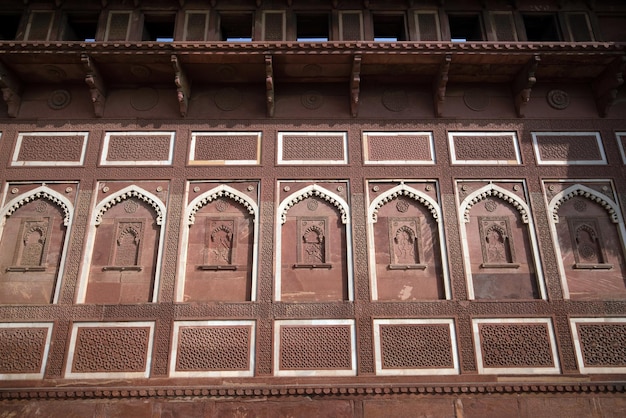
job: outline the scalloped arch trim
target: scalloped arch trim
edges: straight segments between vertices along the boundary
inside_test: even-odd
[[[373,200],[371,206],[371,219],[373,222],[377,222],[378,211],[386,204],[397,197],[406,196],[424,205],[430,212],[437,223],[440,223],[440,211],[437,202],[430,197],[413,188],[408,186],[403,183],[390,189]]]
[[[348,206],[347,202],[337,195],[320,186],[313,184],[301,189],[289,196],[280,204],[279,208],[280,220],[281,224],[285,223],[288,210],[296,204],[305,199],[313,196],[321,198],[330,203],[337,208],[340,213],[343,225],[349,223]]]
[[[40,198],[45,198],[61,208],[64,213],[63,223],[65,227],[69,225],[72,213],[72,206],[69,200],[55,191],[45,186],[41,186],[15,198],[9,203],[4,211],[4,216],[7,217],[11,216],[14,212],[22,206],[30,202]]]
[[[469,215],[472,207],[477,203],[489,197],[496,197],[512,205],[520,214],[523,223],[529,223],[529,210],[526,204],[516,196],[504,189],[494,184],[489,184],[473,192],[465,199],[461,205],[461,209],[463,214],[463,219],[466,224],[471,220]]]
[[[600,204],[607,212],[613,223],[619,223],[620,221],[619,214],[616,203],[601,193],[581,184],[575,184],[560,192],[552,199],[549,205],[550,212],[552,216],[553,222],[558,223],[559,221],[558,211],[561,205],[572,198],[578,196],[580,196]]]
[[[156,224],[160,226],[163,224],[165,210],[165,206],[157,197],[141,188],[133,185],[131,185],[113,194],[98,204],[96,208],[95,219],[95,226],[100,225],[104,213],[117,204],[129,198],[135,197],[147,203],[155,210],[156,216]]]
[[[227,185],[221,185],[208,191],[197,197],[189,204],[186,217],[187,221],[187,225],[193,225],[195,222],[195,216],[198,211],[207,204],[222,197],[228,198],[244,206],[250,215],[251,213],[256,221],[257,206],[253,200],[239,191]]]

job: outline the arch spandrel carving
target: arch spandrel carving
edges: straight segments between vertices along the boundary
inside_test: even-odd
[[[195,216],[198,211],[207,204],[217,199],[224,197],[228,198],[242,205],[247,210],[249,214],[253,216],[253,220],[256,220],[258,213],[258,207],[255,201],[241,192],[227,185],[222,184],[202,194],[191,201],[186,210],[185,220],[188,226],[193,225],[195,221]]]
[[[160,226],[163,225],[165,214],[166,212],[165,205],[158,197],[138,186],[134,185],[130,185],[112,194],[103,200],[96,206],[94,218],[94,224],[97,226],[101,224],[103,215],[111,208],[125,200],[133,197],[145,202],[152,207],[156,215],[155,220],[156,224]]]
[[[14,212],[27,203],[40,198],[43,198],[60,207],[63,211],[64,215],[63,222],[64,226],[68,226],[71,220],[73,212],[73,206],[69,199],[52,189],[46,186],[41,186],[18,196],[11,200],[0,212],[0,216],[5,217],[11,216]]]
[[[340,213],[342,223],[347,224],[350,222],[349,207],[346,201],[338,195],[317,184],[312,184],[297,191],[290,195],[281,202],[278,209],[281,224],[286,223],[287,212],[297,203],[309,197],[314,196],[325,200],[335,207]]]
[[[491,183],[469,194],[463,201],[460,207],[464,222],[466,223],[470,222],[469,214],[473,206],[489,197],[494,197],[502,200],[512,205],[520,214],[522,222],[528,224],[530,210],[527,204],[518,196],[493,183]]]
[[[380,208],[397,197],[404,196],[414,200],[425,206],[430,212],[437,223],[439,223],[441,218],[441,212],[438,204],[432,197],[409,186],[402,182],[401,184],[394,187],[374,199],[370,205],[369,214],[369,219],[373,222],[377,222],[378,214]]]
[[[553,222],[558,223],[559,219],[558,212],[560,207],[569,200],[577,196],[583,197],[599,204],[606,210],[608,215],[613,223],[620,223],[622,220],[616,203],[607,196],[589,187],[582,184],[575,184],[558,193],[552,198],[549,204],[549,213],[551,214]]]

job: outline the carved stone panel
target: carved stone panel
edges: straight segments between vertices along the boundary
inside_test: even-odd
[[[46,362],[52,330],[52,323],[2,323],[0,326],[0,354],[0,380],[13,380],[42,379]]]
[[[63,133],[45,132],[31,132],[29,133],[20,133],[17,139],[15,149],[11,163],[12,166],[79,166],[83,164],[86,151],[88,132],[67,132]]]
[[[584,373],[624,373],[626,369],[626,318],[571,318],[570,322],[580,371]]]

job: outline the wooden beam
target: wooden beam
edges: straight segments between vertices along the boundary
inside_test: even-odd
[[[21,103],[22,86],[18,79],[14,75],[9,68],[2,63],[0,63],[0,88],[2,91],[3,98],[8,107],[8,116],[13,118],[17,117]]]
[[[352,117],[358,117],[358,107],[360,100],[360,83],[361,61],[362,59],[360,55],[355,55],[353,59],[352,69],[350,81],[350,108]]]
[[[532,88],[536,82],[535,72],[536,72],[539,62],[541,61],[540,56],[534,55],[531,59],[517,75],[512,85],[512,90],[516,112],[518,117],[525,117],[525,108],[530,99]]]
[[[171,60],[175,73],[174,82],[176,86],[177,90],[177,100],[179,104],[180,113],[182,117],[186,117],[188,110],[191,86],[190,85],[189,79],[183,69],[176,55],[172,55]]]
[[[449,54],[447,54],[441,64],[433,86],[434,108],[436,117],[441,117],[443,113],[443,109],[445,102],[445,97],[448,79],[448,75],[452,56]]]
[[[265,67],[266,73],[265,77],[266,93],[267,117],[274,117],[275,103],[275,88],[273,74],[273,63],[271,55],[265,55]]]
[[[603,117],[607,116],[617,97],[619,87],[624,83],[623,73],[626,69],[626,55],[615,58],[605,70],[592,84],[597,108],[600,116]]]
[[[85,81],[90,90],[91,98],[94,108],[94,113],[96,117],[102,117],[104,113],[104,109],[106,100],[106,87],[98,69],[93,60],[88,55],[84,54],[80,57],[86,72]]]

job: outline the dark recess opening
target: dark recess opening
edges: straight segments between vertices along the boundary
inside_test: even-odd
[[[73,41],[95,41],[99,17],[98,13],[68,13],[66,16],[66,25],[64,31],[64,40]]]
[[[142,38],[143,41],[150,41],[169,42],[173,41],[175,25],[175,14],[146,14],[144,17],[144,24]]]
[[[480,41],[484,40],[480,17],[479,15],[473,15],[465,14],[463,15],[449,15],[449,23],[452,41]]]
[[[0,40],[15,40],[19,26],[21,18],[21,14],[0,14]]]
[[[252,13],[225,13],[220,15],[220,32],[222,41],[252,41],[253,21]]]
[[[329,16],[326,14],[298,14],[296,17],[297,32],[296,37],[298,41],[329,41]]]
[[[555,15],[524,15],[523,17],[524,25],[526,30],[527,40],[532,42],[553,41],[561,41]]]
[[[404,15],[389,15],[383,14],[381,15],[373,15],[374,40],[379,41],[404,41],[408,40],[406,29]]]

